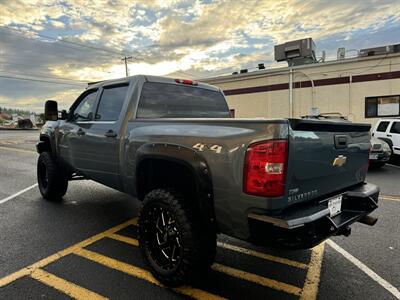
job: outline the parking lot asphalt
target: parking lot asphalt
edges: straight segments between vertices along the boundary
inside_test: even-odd
[[[116,299],[134,298],[157,299],[162,298],[173,299],[189,297],[207,299],[218,298],[241,299],[400,299],[398,292],[400,285],[400,191],[399,187],[400,169],[397,165],[369,171],[368,181],[381,185],[380,208],[373,214],[380,219],[375,226],[371,227],[358,223],[353,225],[351,237],[335,237],[311,250],[287,251],[255,246],[223,235],[219,236],[216,262],[209,275],[194,286],[172,290],[163,287],[150,275],[137,247],[136,232],[136,219],[139,203],[133,198],[111,189],[90,181],[70,181],[68,192],[61,203],[51,203],[42,199],[36,187],[36,165],[37,155],[33,148],[39,132],[32,131],[0,131],[0,299],[72,298],[85,299],[107,298]],[[24,193],[15,194],[28,188]]]

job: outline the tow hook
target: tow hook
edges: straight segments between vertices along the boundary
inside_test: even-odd
[[[357,221],[359,222],[370,226],[374,226],[376,223],[378,219],[374,217],[372,217],[368,215],[367,215],[363,217],[359,220]]]

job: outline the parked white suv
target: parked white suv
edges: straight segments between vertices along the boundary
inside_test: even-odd
[[[373,137],[381,139],[387,142],[392,149],[393,154],[400,155],[400,118],[395,118],[393,119],[380,119],[377,123],[372,134]]]

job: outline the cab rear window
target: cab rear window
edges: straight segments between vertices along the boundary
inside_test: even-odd
[[[137,113],[137,118],[230,118],[230,113],[226,101],[222,93],[197,87],[187,85],[146,82],[143,86],[139,102]]]

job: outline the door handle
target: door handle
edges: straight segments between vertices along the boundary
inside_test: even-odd
[[[334,135],[334,140],[335,148],[338,149],[343,149],[347,148],[347,143],[348,143],[346,135]]]
[[[77,130],[77,135],[81,136],[85,135],[85,131],[80,128],[80,129]]]
[[[107,137],[113,137],[113,138],[117,137],[117,133],[116,133],[112,130],[108,130],[104,135]]]
[[[388,134],[387,133],[387,137],[392,137],[392,135]]]

